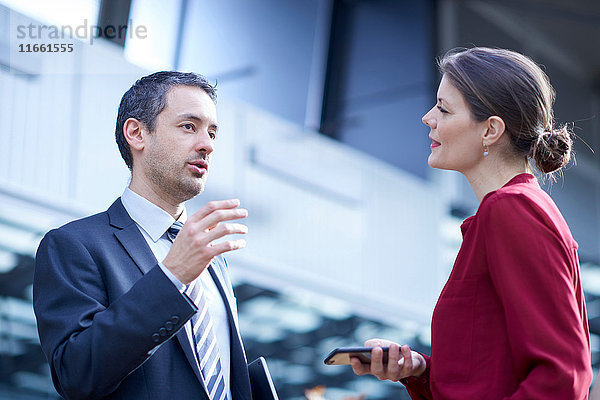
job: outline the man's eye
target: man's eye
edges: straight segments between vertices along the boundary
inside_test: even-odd
[[[209,130],[209,134],[210,138],[214,140],[215,138],[216,140],[216,132],[210,131]]]
[[[193,130],[193,128],[194,128],[192,124],[185,124],[181,126],[183,127],[187,130]]]

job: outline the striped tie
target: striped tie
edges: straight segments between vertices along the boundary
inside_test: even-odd
[[[187,286],[185,293],[198,307],[198,312],[191,318],[193,335],[196,348],[195,349],[202,374],[210,399],[219,400],[227,399],[227,394],[225,390],[225,382],[222,369],[220,356],[215,333],[213,327],[213,323],[208,308],[208,304],[204,295],[202,283],[197,278]],[[173,241],[183,226],[179,221],[175,221],[175,223],[168,229],[167,234],[169,238]]]
[[[183,226],[183,223],[179,222],[180,221],[175,221],[172,225],[167,231],[167,235],[169,239],[173,242]]]

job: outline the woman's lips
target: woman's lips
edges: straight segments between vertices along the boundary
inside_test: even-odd
[[[433,139],[430,138],[432,142],[430,146],[430,148],[433,148],[441,146],[441,143],[438,142]]]

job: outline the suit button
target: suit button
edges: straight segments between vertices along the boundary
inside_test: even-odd
[[[171,323],[172,321],[175,325],[179,320],[179,317],[177,316],[172,316],[171,319]]]
[[[162,336],[162,337],[166,336],[166,332],[167,332],[165,328],[160,328],[159,331],[160,336]]]
[[[171,331],[173,328],[174,324],[171,322],[169,321],[165,323],[165,327],[167,331]]]
[[[160,342],[160,335],[158,333],[154,333],[152,336],[152,340],[157,343]]]

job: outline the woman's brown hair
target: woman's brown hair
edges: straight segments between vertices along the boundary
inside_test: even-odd
[[[572,134],[567,125],[555,126],[553,111],[555,92],[547,76],[533,60],[519,53],[510,50],[477,47],[469,49],[457,49],[449,51],[439,62],[439,67],[442,74],[448,78],[463,95],[469,105],[473,118],[481,122],[492,116],[497,116],[503,119],[515,154],[526,157],[534,163],[538,170],[544,173],[551,173],[565,166],[570,161],[573,143]]]

